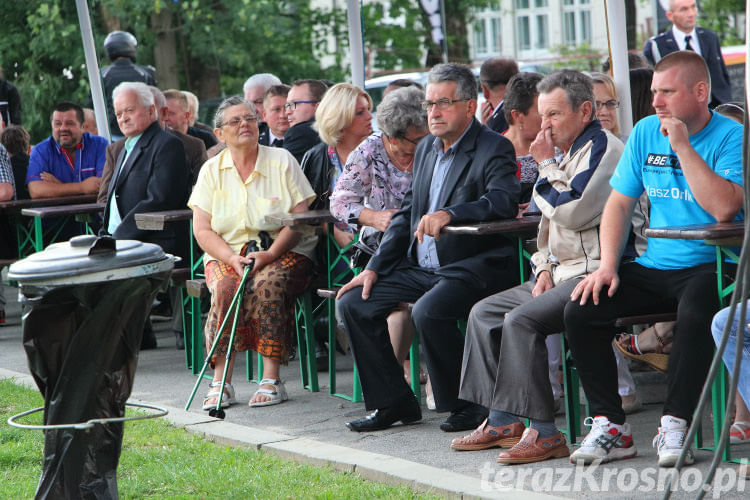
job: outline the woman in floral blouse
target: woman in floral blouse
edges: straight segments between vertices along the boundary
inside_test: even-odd
[[[330,199],[330,211],[339,221],[348,222],[355,230],[359,227],[359,236],[356,265],[363,267],[377,248],[383,233],[389,225],[392,215],[398,210],[411,183],[414,155],[418,143],[427,133],[426,112],[420,107],[425,95],[422,89],[415,87],[405,87],[388,92],[377,109],[377,121],[380,131],[369,136],[351,153],[342,173],[337,181]],[[395,311],[388,319],[390,336],[397,359],[403,364],[413,337],[413,328],[408,311]]]

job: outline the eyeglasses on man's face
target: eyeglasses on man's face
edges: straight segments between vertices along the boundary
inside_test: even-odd
[[[619,107],[619,101],[612,99],[604,102],[600,101],[595,101],[596,110],[599,110],[603,108],[606,108],[610,110],[613,110]]]
[[[236,117],[226,121],[221,126],[229,126],[233,128],[239,127],[242,122],[252,123],[257,121],[257,117],[253,115],[246,115],[242,117]]]
[[[435,101],[423,101],[421,104],[422,109],[429,112],[434,106],[439,110],[445,110],[454,104],[458,102],[465,102],[470,100],[468,98],[460,99],[452,99],[442,98]]]
[[[298,104],[312,104],[320,102],[321,101],[313,100],[298,100],[290,102],[289,102],[284,105],[284,109],[287,111],[294,110],[296,109]]]

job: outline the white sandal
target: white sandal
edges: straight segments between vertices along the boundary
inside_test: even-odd
[[[220,393],[219,389],[221,385],[221,381],[214,381],[209,384],[210,390],[204,399],[202,409],[207,410],[216,409],[216,402],[208,404],[208,400],[217,397],[219,397]],[[221,408],[227,408],[232,404],[236,403],[235,395],[235,391],[231,384],[225,382],[224,387],[224,395],[221,400]]]
[[[730,443],[734,444],[738,444],[743,443],[750,441],[750,422],[736,421],[731,425],[730,430]]]
[[[260,387],[255,393],[255,395],[262,394],[270,396],[270,400],[251,403],[247,403],[251,407],[261,407],[279,404],[288,399],[287,393],[284,384],[280,380],[270,379],[262,379],[259,385],[269,385],[274,387],[273,390]]]

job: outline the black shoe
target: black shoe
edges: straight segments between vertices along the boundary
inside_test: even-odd
[[[157,346],[157,341],[153,329],[149,320],[147,320],[145,325],[140,347],[140,350],[146,350],[155,349]]]
[[[440,429],[446,432],[456,432],[476,429],[488,416],[488,412],[484,407],[472,403],[458,410],[453,411],[447,419],[440,425]]]
[[[400,421],[405,424],[409,424],[419,421],[422,417],[421,410],[415,398],[413,397],[399,405],[389,408],[377,409],[369,415],[363,418],[345,423],[349,429],[356,432],[366,432],[386,429],[396,422]]]
[[[180,331],[174,331],[175,336],[176,348],[178,350],[184,350],[185,348],[183,333]]]
[[[328,349],[326,345],[319,341],[316,344],[316,361],[317,371],[327,371],[329,367],[329,360]]]
[[[160,302],[157,306],[153,307],[150,313],[152,320],[159,321],[167,321],[172,319],[173,315],[171,307],[169,301],[164,302]]]

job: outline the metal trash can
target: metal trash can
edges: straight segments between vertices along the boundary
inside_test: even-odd
[[[36,498],[90,498],[105,499],[118,497],[116,471],[121,451],[125,405],[131,393],[145,320],[156,293],[165,287],[174,264],[174,258],[156,245],[129,240],[115,240],[109,237],[79,236],[67,242],[58,243],[11,265],[7,279],[19,283],[23,322],[23,341],[31,372],[44,399],[44,426],[19,426],[45,429],[43,470],[36,492]],[[8,423],[19,417],[42,409],[35,409],[11,418]]]

